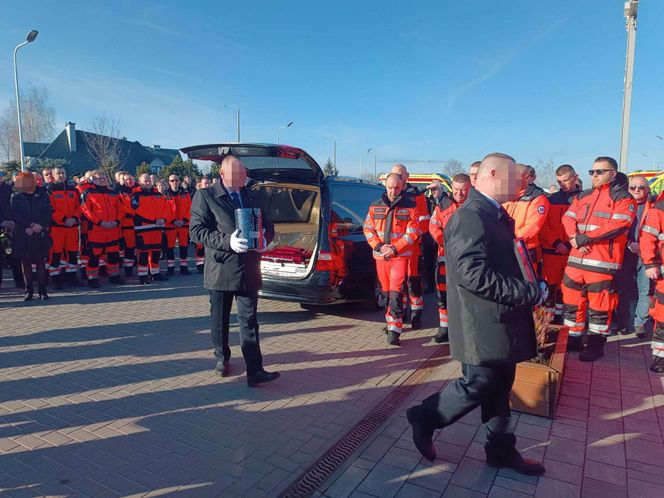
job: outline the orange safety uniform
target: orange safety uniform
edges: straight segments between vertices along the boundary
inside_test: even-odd
[[[79,256],[79,265],[82,269],[86,268],[88,259],[87,241],[88,223],[81,223],[79,229],[80,227],[79,236],[79,245],[80,249]],[[79,194],[79,199],[83,192],[88,189],[94,186],[91,182],[86,181],[80,183],[75,186],[75,188]]]
[[[562,317],[563,311],[563,303],[561,286],[567,263],[568,254],[559,254],[555,249],[560,242],[565,245],[569,251],[571,247],[562,220],[572,201],[582,191],[579,189],[571,192],[559,191],[552,194],[548,197],[549,203],[549,208],[545,223],[540,233],[540,241],[542,245],[543,262],[542,267],[542,279],[549,285],[549,296],[545,305],[548,311],[558,318]]]
[[[121,225],[121,231],[122,235],[121,242],[121,255],[126,274],[129,274],[134,265],[135,260],[136,240],[134,226],[134,211],[131,205],[132,188],[124,186],[119,186],[118,191],[122,214]]]
[[[119,275],[119,242],[121,234],[120,225],[122,213],[117,193],[106,187],[92,184],[84,189],[81,198],[81,211],[87,234],[86,252],[88,257],[87,270],[87,276],[90,281],[99,277],[100,256],[105,255],[107,260],[107,269],[109,276],[113,277]],[[101,226],[102,222],[116,222],[116,226],[111,228]]]
[[[580,337],[585,330],[586,308],[588,312],[588,333],[608,335],[612,313],[617,305],[618,297],[613,288],[613,276],[621,267],[627,240],[627,233],[637,210],[635,201],[623,187],[613,183],[583,191],[573,200],[562,221],[567,236],[570,240],[574,238],[580,248],[571,249],[562,285],[564,308],[564,324],[568,326],[570,337]],[[587,253],[582,252],[581,248],[587,248]]]
[[[403,327],[403,296],[404,286],[408,270],[408,262],[414,251],[420,234],[419,221],[420,212],[414,197],[403,192],[393,203],[389,201],[386,192],[381,197],[370,205],[364,224],[364,234],[373,251],[374,258],[376,262],[377,275],[381,288],[382,293],[387,296],[387,307],[385,316],[387,324],[387,330],[400,334]],[[380,254],[380,248],[386,244],[393,246],[397,255],[386,258]]]
[[[541,275],[542,259],[542,250],[540,238],[540,233],[545,223],[550,204],[545,192],[541,188],[534,184],[529,184],[522,196],[517,200],[504,203],[503,207],[514,222],[515,237],[523,239],[529,251],[537,274]]]
[[[179,248],[180,264],[181,269],[187,267],[188,263],[189,228],[190,212],[192,200],[190,195],[184,188],[180,188],[174,193],[170,188],[167,193],[167,202],[171,205],[171,209],[173,213],[173,221],[179,220],[185,223],[180,227],[175,226],[172,222],[168,225],[166,230],[167,250],[167,266],[170,269],[175,267],[175,247],[177,239]]]
[[[408,275],[407,284],[409,305],[414,317],[421,315],[424,306],[423,293],[423,287],[421,271],[422,263],[422,235],[428,232],[430,218],[427,201],[425,195],[412,185],[407,183],[404,189],[404,193],[412,196],[415,200],[418,213],[418,221],[420,237],[413,247],[413,252],[408,261]]]
[[[165,226],[157,226],[157,220],[162,219],[168,222],[172,220],[172,208],[163,196],[155,189],[145,191],[139,185],[132,190],[131,207],[134,212],[134,230],[135,228],[139,277],[145,277],[150,273],[154,275],[160,273],[159,261],[161,256],[161,250],[162,236]]]
[[[447,294],[444,237],[444,229],[451,216],[460,206],[451,196],[445,196],[435,208],[430,220],[429,227],[429,232],[434,240],[438,245],[437,256],[436,279],[436,283],[438,298],[439,320],[439,327],[447,329],[448,325]]]
[[[639,245],[641,258],[646,269],[655,268],[660,268],[660,277],[656,282],[654,300],[650,313],[655,322],[651,345],[653,357],[664,357],[664,256],[664,200],[660,197],[650,209],[644,214],[639,237]]]
[[[62,266],[66,264],[65,273],[74,273],[78,270],[79,242],[79,228],[81,217],[80,194],[73,185],[62,183],[53,183],[46,186],[53,210],[50,232],[53,242],[51,249],[51,254],[49,272],[51,276],[60,275]],[[76,222],[71,227],[65,226],[65,219],[73,218]]]

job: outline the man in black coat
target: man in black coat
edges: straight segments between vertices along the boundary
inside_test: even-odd
[[[247,250],[247,239],[241,237],[235,223],[235,208],[261,208],[265,247],[274,237],[274,228],[257,192],[245,187],[247,176],[246,168],[238,158],[230,155],[223,159],[220,170],[221,180],[208,189],[200,189],[192,202],[190,222],[190,237],[193,242],[205,246],[204,286],[210,293],[212,339],[217,360],[215,372],[224,377],[230,374],[230,349],[228,343],[230,313],[233,299],[236,299],[242,353],[246,364],[248,386],[253,386],[274,380],[280,376],[277,372],[264,371],[259,341],[259,327],[257,317],[258,291],[261,285],[260,252]]]
[[[517,362],[531,359],[537,354],[532,308],[546,297],[546,288],[525,280],[514,251],[514,231],[512,221],[500,204],[517,198],[524,185],[523,172],[509,155],[494,153],[485,157],[479,168],[475,189],[471,189],[467,201],[451,217],[444,231],[447,271],[450,347],[452,357],[462,363],[463,378],[449,383],[444,390],[425,399],[422,404],[406,410],[408,421],[413,427],[413,439],[419,451],[430,461],[437,456],[432,440],[434,430],[448,426],[479,406],[487,434],[485,449],[487,464],[496,467],[505,467],[529,475],[540,475],[544,473],[543,465],[523,459],[515,447],[516,440],[510,425],[509,399]]]

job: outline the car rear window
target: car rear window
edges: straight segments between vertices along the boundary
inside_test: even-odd
[[[364,220],[368,212],[369,207],[371,203],[379,198],[384,190],[378,187],[372,187],[363,185],[341,184],[334,184],[332,195],[332,203],[333,217],[339,225],[350,233],[355,232],[362,232]]]
[[[268,202],[268,210],[271,221],[278,223],[308,223],[311,217],[311,213],[317,198],[318,192],[313,190],[299,189],[290,187],[270,186],[264,187]]]

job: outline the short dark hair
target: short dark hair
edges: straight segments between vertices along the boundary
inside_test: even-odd
[[[482,161],[474,161],[469,167],[469,171],[472,168],[477,167],[478,169]]]
[[[452,182],[455,183],[471,183],[471,179],[469,175],[464,173],[458,173],[452,178]]]
[[[594,161],[594,163],[601,162],[606,162],[611,165],[613,169],[617,171],[618,170],[618,166],[617,162],[614,158],[607,156],[598,156]]]
[[[557,168],[555,172],[556,176],[560,176],[569,173],[576,174],[575,170],[574,169],[571,165],[567,164],[563,164]]]

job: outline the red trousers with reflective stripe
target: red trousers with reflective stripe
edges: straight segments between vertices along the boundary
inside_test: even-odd
[[[588,325],[588,332],[597,334],[608,335],[613,311],[617,308],[618,296],[612,289],[613,281],[613,276],[601,273],[597,273],[568,266],[562,284],[562,289],[564,305],[564,324],[569,326],[569,336],[580,336],[584,333],[587,311]]]
[[[447,296],[446,273],[446,267],[444,262],[437,262],[436,283],[438,298],[439,322],[439,327],[448,328]]]
[[[376,259],[376,266],[378,279],[383,293],[387,295],[387,307],[385,316],[388,330],[401,334],[403,324],[403,291],[408,268],[408,258],[404,257],[397,257],[386,260],[382,259]]]
[[[188,260],[189,229],[188,225],[187,227],[183,226],[184,227],[174,227],[170,230],[166,230],[167,252],[167,260],[168,267],[174,267],[175,263],[174,249],[177,241],[179,246],[180,260],[181,265],[186,265]]]
[[[542,279],[546,281],[549,286],[561,285],[567,264],[568,255],[549,254],[545,252],[543,259]]]
[[[650,314],[655,321],[655,325],[653,331],[653,338],[651,344],[652,352],[653,356],[664,357],[664,279],[659,278],[656,283],[652,306],[650,310]]]
[[[408,259],[408,266],[407,270],[408,274],[407,286],[409,303],[411,310],[415,313],[421,313],[423,309],[423,287],[420,267],[421,261],[421,251],[418,249],[413,249],[413,254]]]
[[[61,267],[66,260],[66,267],[68,272],[75,272],[78,266],[79,238],[79,226],[69,227],[52,226],[50,232],[53,242],[50,252],[50,268],[49,270],[51,275],[56,275],[60,274]]]

